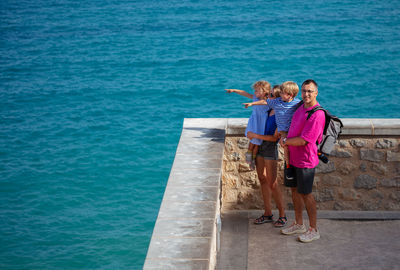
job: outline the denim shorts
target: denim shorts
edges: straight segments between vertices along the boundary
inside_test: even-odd
[[[278,149],[277,142],[263,141],[261,145],[259,146],[258,155],[268,160],[277,160],[278,158]]]
[[[315,168],[298,168],[292,165],[289,166],[293,169],[294,174],[294,178],[293,180],[289,180],[285,179],[284,184],[287,187],[297,187],[297,192],[301,194],[308,194],[312,192],[313,183],[315,174]]]

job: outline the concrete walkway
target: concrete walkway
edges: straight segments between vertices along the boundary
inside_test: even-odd
[[[320,239],[307,244],[297,241],[297,235],[287,236],[280,234],[280,229],[276,228],[271,224],[254,225],[253,220],[260,215],[261,211],[234,211],[222,214],[221,248],[217,261],[217,269],[223,270],[246,269],[252,270],[265,269],[400,269],[400,212],[363,212],[319,211],[318,225],[321,235]],[[289,226],[293,221],[293,210],[287,213],[289,220]]]

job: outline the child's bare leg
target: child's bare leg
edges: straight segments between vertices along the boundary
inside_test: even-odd
[[[253,157],[252,159],[253,155],[253,150],[255,146],[255,145],[250,142],[249,144],[248,151],[246,153],[245,157],[246,163],[248,163],[250,165],[252,161]]]
[[[259,146],[258,145],[254,145],[252,153],[252,160],[250,164],[250,167],[253,171],[256,167],[256,159],[258,151]]]

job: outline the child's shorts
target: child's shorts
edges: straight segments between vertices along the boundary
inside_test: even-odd
[[[277,160],[278,158],[278,149],[277,142],[263,141],[259,148],[258,155],[268,160]]]

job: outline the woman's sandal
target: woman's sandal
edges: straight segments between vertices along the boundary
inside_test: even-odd
[[[260,218],[255,219],[254,224],[258,224],[256,225],[260,224],[269,223],[273,221],[273,218],[272,220],[273,215],[267,216],[263,215],[259,217]]]
[[[286,215],[285,217],[279,217],[279,219],[278,219],[274,222],[274,226],[277,227],[284,227],[286,225],[287,221]]]

